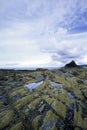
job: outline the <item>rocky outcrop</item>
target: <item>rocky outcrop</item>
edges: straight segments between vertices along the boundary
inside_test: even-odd
[[[76,61],[72,61],[64,66],[67,68],[70,68],[79,67],[81,67],[74,62]]]
[[[5,70],[0,70],[0,122],[0,130],[56,130],[61,129],[70,130],[77,129],[86,130],[87,128],[87,86],[86,82],[87,76],[87,69],[79,69],[75,67],[73,69],[69,69],[63,68],[65,69],[64,73],[61,69],[59,72],[53,71],[41,71],[43,70],[35,71],[23,71]],[[26,86],[25,88],[25,84],[29,84],[40,81],[37,77],[41,79],[43,79],[44,75],[47,77],[39,87],[35,88],[32,94]]]

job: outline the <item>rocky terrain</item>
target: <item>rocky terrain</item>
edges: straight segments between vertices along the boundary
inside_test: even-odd
[[[73,63],[73,64],[64,67],[60,69],[49,70],[45,69],[38,69],[34,71],[18,70],[0,70],[0,130],[87,130],[87,69],[79,67]],[[35,83],[39,83],[39,86],[35,87],[30,91],[29,87],[27,87],[30,83],[31,85]]]

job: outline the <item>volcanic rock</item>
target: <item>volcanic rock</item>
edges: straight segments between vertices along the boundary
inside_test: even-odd
[[[65,65],[65,67],[70,68],[77,67],[81,67],[74,62],[76,61],[71,61],[71,62]]]

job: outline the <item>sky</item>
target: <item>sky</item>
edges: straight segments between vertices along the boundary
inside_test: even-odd
[[[0,66],[4,66],[21,67],[25,66],[32,67],[60,67],[73,60],[75,60],[77,64],[87,64],[87,0],[7,0],[0,0]]]

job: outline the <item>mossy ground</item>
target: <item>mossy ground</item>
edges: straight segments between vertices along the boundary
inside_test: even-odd
[[[9,125],[14,118],[14,112],[11,110],[4,110],[6,111],[2,111],[0,114],[0,129],[2,129]]]
[[[85,81],[86,81],[87,77],[87,69],[75,68],[69,69],[63,68],[59,70],[54,70],[50,71],[45,69],[39,69],[35,71],[25,71],[5,70],[0,70],[0,129],[7,130],[58,130],[58,129],[62,130],[66,128],[71,130],[74,128],[76,130],[83,129],[81,130],[86,130],[87,128],[87,85]],[[34,90],[31,94],[28,89],[24,85],[26,84],[40,81],[43,80],[43,84],[36,88]],[[50,81],[53,81],[57,83],[61,83],[63,85],[62,89],[55,86],[51,86]],[[72,121],[68,120],[72,118]],[[71,104],[73,104],[73,108]],[[68,128],[67,127],[68,124]]]

